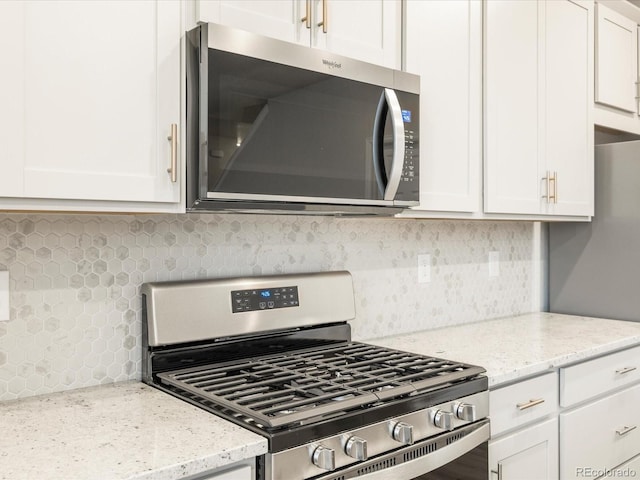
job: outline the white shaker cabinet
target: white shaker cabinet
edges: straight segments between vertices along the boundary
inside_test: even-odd
[[[489,443],[489,478],[497,480],[555,480],[558,476],[559,455],[558,448],[558,374],[554,371],[503,387],[490,390],[491,439]]]
[[[76,2],[50,1],[0,2],[0,23],[9,29],[1,28],[0,58],[8,63],[12,75],[0,79],[2,95],[9,97],[8,109],[0,111],[0,123],[10,145],[1,152],[3,165],[10,165],[11,183],[0,179],[0,197],[18,197],[1,201],[8,208],[51,209],[96,210],[135,210],[138,202],[144,202],[146,210],[177,211],[180,198],[179,174],[174,179],[167,169],[173,167],[178,174],[178,132],[171,141],[172,124],[180,125],[180,73],[181,3],[173,0],[153,1],[140,0],[124,2]]]
[[[494,480],[554,480],[558,478],[558,418],[548,420],[520,430],[490,442],[489,451],[490,479]]]
[[[597,18],[596,69],[595,101],[623,111],[637,113],[637,92],[636,83],[638,79],[638,50],[637,27],[636,22],[603,5],[597,4]]]
[[[0,69],[3,73],[0,77],[0,166],[1,170],[0,179],[0,197],[6,196],[17,197],[23,195],[23,168],[24,144],[22,140],[24,136],[24,111],[22,103],[24,96],[23,72],[24,68],[23,41],[22,29],[23,5],[20,0],[0,2]]]
[[[482,134],[482,3],[475,0],[456,1],[440,0],[427,1],[419,0],[407,0],[406,5],[405,36],[406,40],[405,56],[406,70],[421,75],[420,107],[421,111],[420,152],[420,205],[411,210],[422,210],[448,212],[481,212]]]
[[[550,2],[531,0],[488,0],[485,5],[485,152],[484,174],[485,188],[484,208],[487,213],[548,215],[588,217],[593,214],[593,38],[593,1],[563,0]]]
[[[637,458],[640,454],[640,411],[635,407],[640,404],[640,347],[636,346],[560,369],[560,404],[564,408],[560,415],[560,476],[562,480],[600,477],[605,471],[616,469],[623,472],[625,468],[633,468],[631,477],[639,475]],[[618,467],[625,462],[629,463],[625,466]]]
[[[595,123],[601,126],[625,132],[640,134],[640,123],[638,99],[640,90],[638,64],[639,48],[638,23],[640,23],[640,8],[636,5],[621,0],[599,0],[596,6],[595,71]]]
[[[401,2],[384,0],[199,0],[196,3],[196,17],[197,21],[218,23],[279,39],[325,50],[356,59],[393,68],[400,68],[400,58],[402,22]]]

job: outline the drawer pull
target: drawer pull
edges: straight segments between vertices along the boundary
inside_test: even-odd
[[[634,430],[638,427],[634,425],[635,426],[626,426],[619,430],[616,430],[616,434],[620,436],[621,436],[625,435]]]
[[[633,371],[637,369],[637,367],[624,367],[626,368],[619,369],[614,372],[617,374],[622,375]]]
[[[516,404],[516,407],[520,410],[525,410],[540,404],[544,403],[546,401],[542,398],[538,399],[532,399],[525,403]]]

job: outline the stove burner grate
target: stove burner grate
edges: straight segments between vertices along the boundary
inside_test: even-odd
[[[230,409],[269,427],[279,427],[360,407],[438,387],[472,377],[484,372],[482,368],[441,359],[408,353],[356,342],[350,342],[336,345],[185,369],[158,374],[159,379],[163,382]]]

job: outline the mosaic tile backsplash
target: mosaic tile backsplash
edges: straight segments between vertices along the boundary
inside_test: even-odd
[[[534,289],[532,245],[533,223],[524,222],[480,222],[247,215],[180,215],[140,216],[34,215],[0,214],[0,270],[10,271],[11,321],[0,323],[0,400],[10,399],[141,377],[141,304],[138,291],[142,282],[227,276],[290,273],[346,269],[352,272],[356,296],[357,317],[352,324],[354,339],[364,339],[464,323],[532,311],[532,297]],[[417,254],[431,255],[431,282],[418,284]],[[500,252],[499,276],[489,277],[488,258],[490,251]]]

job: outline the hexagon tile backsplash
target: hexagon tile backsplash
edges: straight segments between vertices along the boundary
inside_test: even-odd
[[[34,215],[0,214],[0,270],[10,271],[11,321],[0,323],[0,401],[15,398],[141,377],[141,304],[138,289],[143,282],[165,280],[320,271],[346,269],[353,273],[357,314],[352,326],[355,339],[365,339],[532,311],[533,273],[533,223],[524,222],[477,222],[254,215],[182,215],[140,216]],[[431,282],[417,283],[417,254],[431,254]],[[489,278],[487,261],[490,250],[500,252],[500,276]]]

